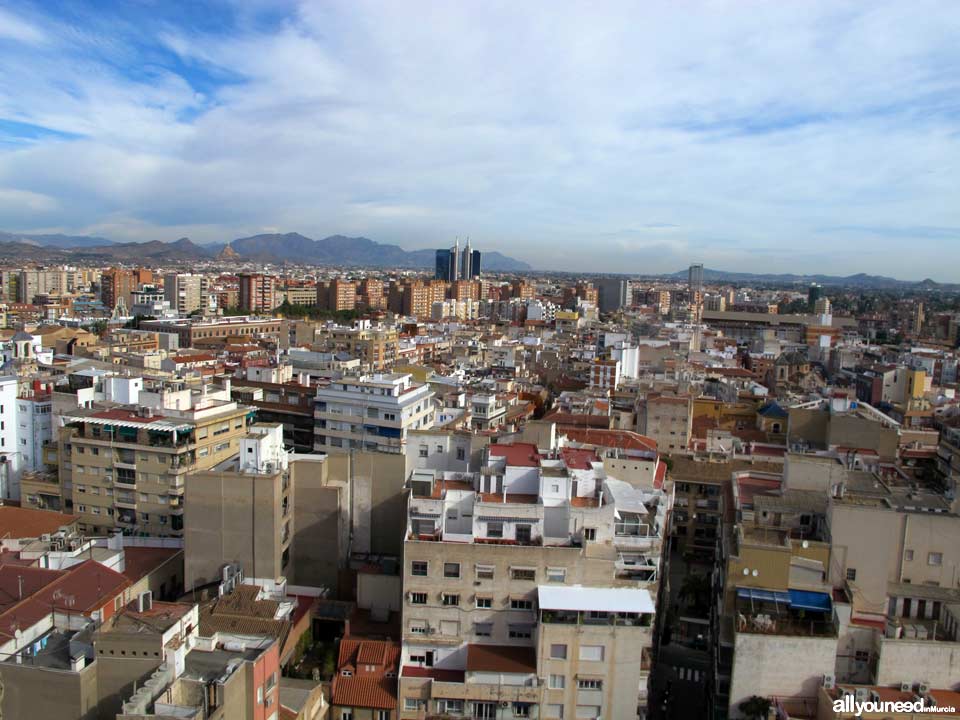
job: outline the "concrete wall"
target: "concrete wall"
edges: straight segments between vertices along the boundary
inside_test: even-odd
[[[879,657],[875,685],[897,685],[901,682],[929,682],[932,688],[953,688],[960,677],[960,643],[950,642],[920,641],[882,638],[879,642]]]
[[[792,637],[776,635],[737,633],[735,640],[735,654],[731,673],[729,718],[744,717],[738,708],[739,704],[753,695],[816,698],[824,674],[834,674],[837,646],[837,637]]]
[[[59,720],[94,720],[99,717],[97,706],[97,676],[96,663],[90,664],[79,672],[74,672],[4,662],[0,664],[0,679],[3,689],[1,707],[3,720],[36,720],[55,717]]]
[[[223,565],[227,563],[241,563],[246,576],[275,578],[283,574],[281,563],[281,473],[269,475],[208,471],[191,474],[186,483],[184,523],[185,533],[185,588],[189,589],[220,579]]]
[[[291,560],[288,580],[293,584],[326,587],[335,593],[338,585],[338,569],[345,560],[348,537],[347,508],[348,491],[347,484],[349,455],[339,454],[310,460],[298,460],[290,464],[290,470],[295,500],[294,507],[294,534],[291,546]]]
[[[856,569],[856,578],[850,583],[856,590],[854,601],[859,609],[886,613],[887,582],[896,576],[896,567],[902,552],[902,536],[901,519],[895,511],[831,501],[828,514],[832,543],[832,556],[829,575],[831,584],[835,587],[841,587],[845,582],[847,570]]]

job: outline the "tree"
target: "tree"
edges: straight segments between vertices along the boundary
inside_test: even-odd
[[[710,577],[705,574],[689,574],[684,579],[681,584],[678,594],[678,599],[691,605],[697,610],[699,615],[705,615],[709,610],[709,606],[711,587]]]
[[[739,704],[738,709],[749,718],[756,720],[766,720],[771,706],[771,701],[766,698],[754,695]]]

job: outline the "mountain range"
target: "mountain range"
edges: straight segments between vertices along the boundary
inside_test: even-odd
[[[910,281],[884,276],[861,273],[845,276],[837,276],[821,274],[795,274],[791,273],[771,274],[727,271],[704,268],[703,273],[704,282],[709,284],[728,283],[788,285],[816,283],[827,286],[838,286],[871,289],[889,289],[924,286],[929,287],[949,287],[951,286],[928,279],[920,281]],[[688,270],[684,269],[668,275],[670,279],[685,280],[688,276]]]
[[[349,237],[337,235],[315,240],[298,233],[264,234],[237,239],[225,244],[198,244],[185,237],[172,242],[117,243],[101,237],[0,232],[0,258],[49,262],[77,260],[98,261],[105,263],[144,260],[175,262],[211,260],[221,257],[268,263],[299,263],[316,265],[386,267],[417,269],[433,268],[436,251],[431,249],[408,251],[396,245],[380,243],[364,237]],[[491,271],[527,271],[532,268],[528,264],[495,251],[483,252],[483,269]]]

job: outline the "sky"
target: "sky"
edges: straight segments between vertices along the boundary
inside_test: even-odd
[[[960,280],[960,148],[960,3],[955,0],[736,2],[408,1],[154,0],[13,2],[0,4],[0,230],[101,235],[117,241],[175,240],[221,242],[262,232],[361,235],[409,249],[444,246],[468,235],[477,248],[501,251],[543,269],[645,273],[673,272],[695,261],[716,269],[764,272],[877,273],[908,279]]]

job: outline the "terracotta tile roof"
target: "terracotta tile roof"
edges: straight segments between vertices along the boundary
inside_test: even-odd
[[[183,553],[182,549],[174,548],[132,547],[124,547],[124,569],[122,574],[132,582],[136,582],[161,566],[174,556]]]
[[[344,676],[338,674],[333,680],[331,692],[331,704],[335,706],[359,708],[392,709],[397,708],[397,678]]]
[[[540,457],[536,446],[531,443],[514,443],[510,444],[495,444],[489,446],[490,457],[504,457],[508,466],[529,467],[538,467],[540,463]]]
[[[596,446],[650,452],[657,452],[657,444],[655,440],[632,431],[608,429],[595,429],[564,427],[559,432],[572,441]]]
[[[284,619],[274,619],[280,603],[270,600],[256,600],[260,587],[253,585],[239,585],[231,593],[215,599],[201,606],[199,612],[200,636],[208,637],[220,632],[260,635],[276,638],[280,647],[284,647],[291,628],[291,621]]]
[[[466,671],[517,673],[536,673],[536,653],[533,647],[508,646],[467,644]]]
[[[401,653],[400,643],[347,637],[342,640],[339,648],[337,672],[332,683],[331,704],[338,706],[361,708],[389,709],[396,708],[399,664]],[[350,675],[344,676],[342,671],[348,671]]]
[[[583,448],[576,448],[566,447],[561,450],[560,454],[564,462],[568,468],[576,470],[588,470],[592,469],[591,462],[602,462],[593,449]]]
[[[32,538],[37,538],[44,534],[56,533],[61,526],[68,526],[77,522],[79,516],[52,511],[2,505],[0,509],[0,536],[13,539]]]

